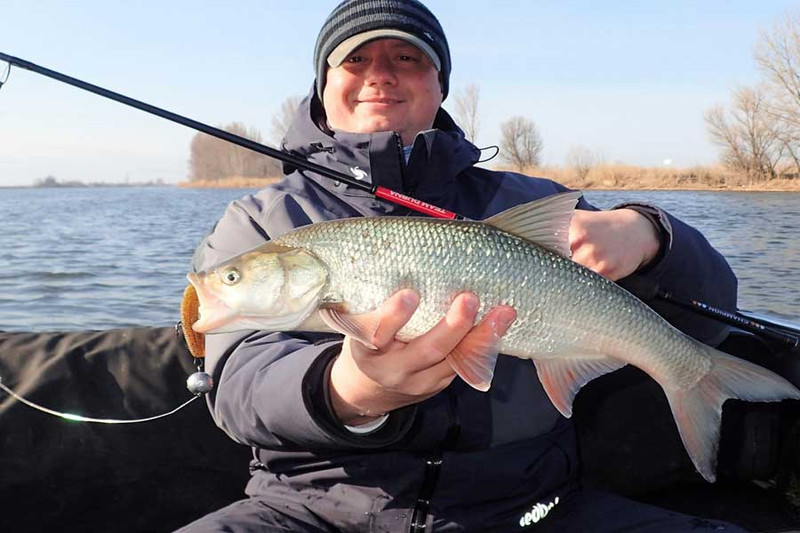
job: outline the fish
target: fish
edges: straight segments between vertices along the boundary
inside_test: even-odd
[[[571,260],[568,237],[570,221],[581,192],[565,192],[517,206],[482,221],[459,221],[417,217],[362,217],[326,221],[300,227],[203,272],[187,275],[199,298],[199,319],[191,326],[194,331],[207,334],[245,330],[292,331],[331,331],[351,336],[369,345],[376,327],[374,311],[397,290],[412,289],[420,293],[419,307],[395,338],[406,342],[430,330],[445,314],[455,295],[468,290],[478,295],[481,302],[476,321],[496,305],[514,306],[518,316],[507,332],[493,344],[468,346],[446,356],[451,366],[464,382],[481,391],[489,391],[498,354],[532,360],[547,396],[563,417],[571,417],[574,397],[587,382],[631,363],[658,382],[666,395],[685,448],[698,472],[709,482],[714,482],[723,403],[730,398],[752,401],[800,399],[800,390],[782,377],[762,367],[723,352],[685,335],[621,286]]]

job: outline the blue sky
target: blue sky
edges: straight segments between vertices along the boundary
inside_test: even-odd
[[[536,121],[544,141],[544,163],[561,165],[570,146],[584,145],[610,162],[655,166],[670,158],[676,166],[716,163],[717,150],[707,139],[702,113],[716,103],[727,103],[731,89],[759,80],[751,55],[760,30],[767,29],[777,17],[798,6],[797,0],[619,1],[477,1],[427,0],[446,30],[453,58],[452,92],[474,82],[481,88],[479,146],[498,143],[500,122],[518,114]],[[313,80],[312,55],[316,33],[335,1],[246,0],[226,2],[198,0],[80,1],[0,0],[0,52],[16,56],[215,126],[238,120],[259,129],[271,145],[270,120],[286,97],[305,94]],[[193,131],[15,67],[7,84],[0,89],[0,186],[29,184],[49,174],[63,180],[104,181],[185,180],[189,147]]]

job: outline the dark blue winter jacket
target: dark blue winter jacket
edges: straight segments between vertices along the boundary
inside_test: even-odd
[[[218,383],[208,400],[215,420],[232,438],[254,448],[253,476],[247,493],[283,510],[300,506],[341,530],[388,531],[408,530],[412,519],[431,525],[466,524],[475,531],[516,520],[538,502],[548,502],[574,483],[578,464],[572,424],[558,413],[545,395],[531,361],[500,356],[490,392],[482,394],[457,379],[446,389],[426,402],[393,411],[381,429],[366,435],[355,435],[336,420],[329,403],[327,386],[329,365],[340,349],[341,335],[316,333],[300,334],[252,332],[245,334],[220,334],[207,337],[207,361]],[[476,167],[480,154],[444,110],[440,110],[432,130],[418,134],[406,165],[399,136],[393,133],[356,134],[327,131],[319,101],[312,95],[303,102],[282,147],[329,168],[353,175],[475,219],[483,219],[515,205],[566,190],[554,181]],[[298,226],[336,218],[360,216],[413,215],[407,209],[373,199],[369,194],[305,171],[287,168],[283,181],[232,203],[209,237],[199,246],[193,267],[199,272]],[[688,294],[722,308],[735,309],[737,280],[725,261],[697,231],[658,209],[650,209],[663,234],[663,251],[645,274],[667,290]],[[661,305],[657,310],[680,329],[708,343],[720,340],[725,328]],[[582,200],[578,208],[594,209]]]

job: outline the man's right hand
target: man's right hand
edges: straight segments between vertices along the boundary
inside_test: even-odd
[[[480,303],[478,297],[471,293],[461,293],[453,301],[445,317],[429,331],[407,343],[395,339],[396,334],[409,320],[419,304],[419,296],[415,291],[407,289],[396,292],[378,310],[378,324],[371,343],[378,349],[373,349],[346,335],[341,353],[335,361],[330,374],[330,391],[335,414],[342,423],[353,426],[365,424],[395,409],[422,401],[433,396],[448,386],[456,376],[446,357],[462,343],[476,337],[498,339],[504,335],[516,317],[514,309],[508,306],[498,306],[487,313],[479,324],[473,327]]]

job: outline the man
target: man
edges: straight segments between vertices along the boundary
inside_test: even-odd
[[[549,402],[530,362],[508,357],[499,358],[491,391],[481,394],[456,378],[445,357],[460,344],[482,336],[502,336],[515,319],[513,307],[495,307],[473,328],[479,302],[476,294],[459,294],[440,324],[408,344],[393,337],[414,312],[419,295],[403,289],[377,310],[376,351],[349,337],[321,334],[250,333],[209,335],[206,360],[218,383],[208,399],[216,422],[235,440],[254,447],[253,476],[247,488],[248,498],[189,525],[185,531],[504,531],[522,527],[537,531],[630,531],[741,530],[729,525],[701,521],[608,495],[581,491],[577,481],[577,455],[573,427]],[[449,91],[450,55],[444,32],[432,12],[413,0],[348,0],[336,7],[324,24],[315,47],[316,82],[283,142],[285,148],[319,163],[479,220],[521,203],[566,190],[547,180],[476,168],[479,153],[440,106]],[[614,280],[636,272],[722,307],[733,308],[736,300],[736,280],[726,263],[699,233],[657,208],[637,204],[601,213],[582,200],[569,231],[574,260]],[[204,270],[295,227],[334,218],[412,214],[402,207],[381,202],[361,192],[309,173],[287,168],[284,181],[232,204],[195,256],[195,270]],[[672,311],[667,318],[687,332],[707,342],[719,341],[725,329]]]

